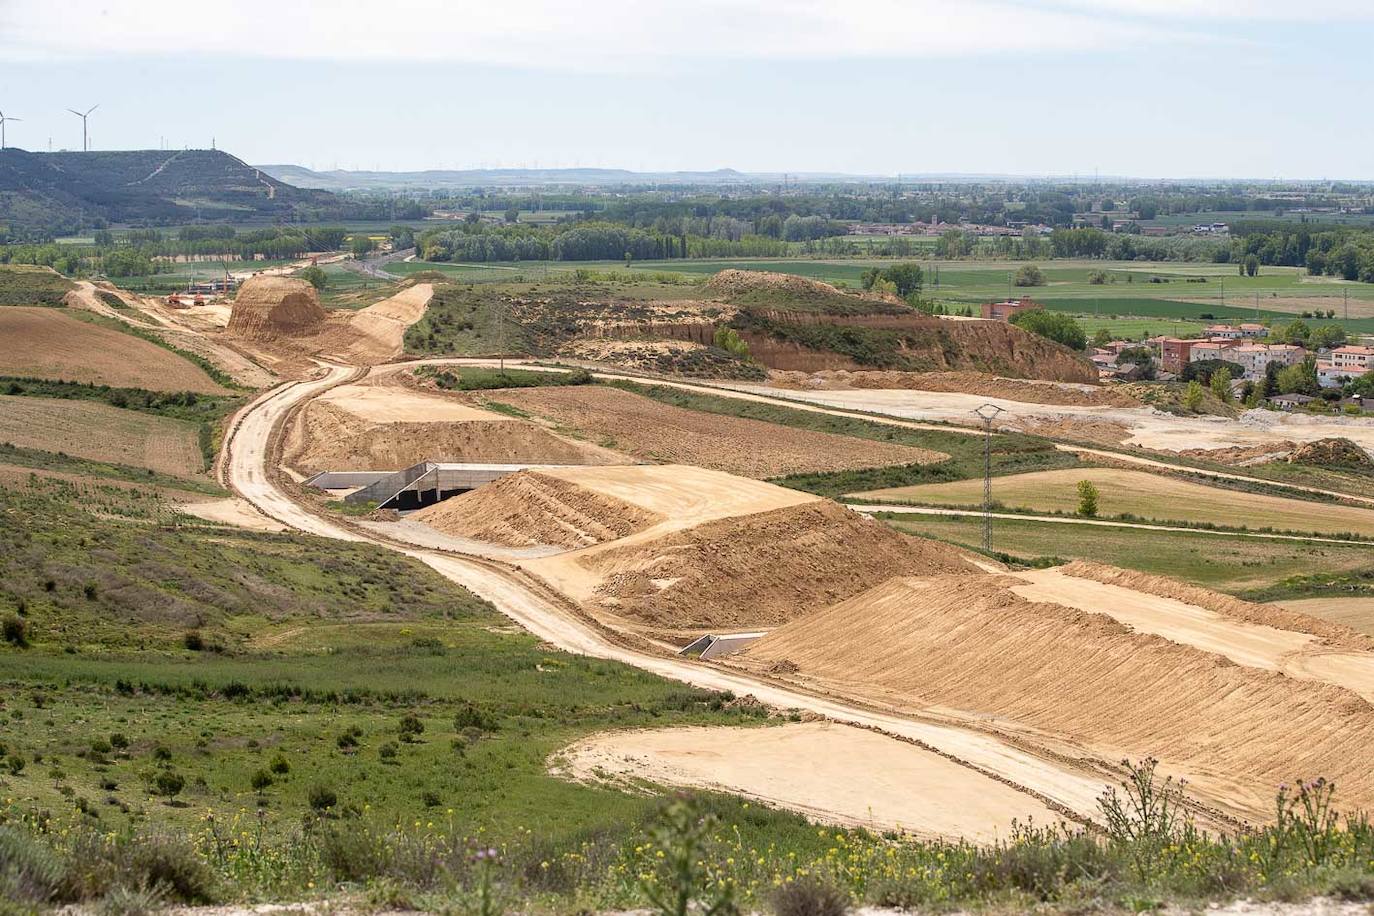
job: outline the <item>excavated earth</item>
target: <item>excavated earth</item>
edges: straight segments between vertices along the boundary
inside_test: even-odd
[[[1374,750],[1374,706],[1345,683],[1358,684],[1374,654],[1349,648],[1368,639],[1304,615],[1231,603],[1190,586],[1103,568],[1081,568],[1074,571],[1128,583],[1138,595],[1168,590],[1216,606],[1216,619],[1208,625],[1202,606],[1155,602],[1163,619],[1131,618],[1025,597],[1028,579],[1013,575],[901,576],[776,629],[730,661],[746,667],[891,708],[949,716],[1010,736],[1051,753],[1108,761],[1158,756],[1168,772],[1188,777],[1193,795],[1236,818],[1268,818],[1275,787],[1294,778],[1323,775],[1339,784],[1344,808],[1368,808],[1374,801],[1374,774],[1366,764]],[[1295,679],[1258,661],[1241,664],[1205,640],[1222,635],[1231,654],[1238,652],[1236,634],[1264,638],[1276,623],[1319,630],[1350,665]],[[1311,641],[1314,633],[1273,631],[1280,642]],[[1246,623],[1259,614],[1265,625]]]

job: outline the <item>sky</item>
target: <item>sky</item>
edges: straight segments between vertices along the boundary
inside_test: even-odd
[[[9,145],[35,150],[81,148],[81,121],[67,110],[98,106],[89,121],[92,149],[219,147],[255,164],[292,163],[314,168],[409,170],[444,168],[597,166],[639,170],[714,169],[883,175],[942,173],[1089,176],[1374,179],[1374,127],[1365,93],[1374,87],[1374,0],[693,0],[216,0],[0,0],[0,101]]]

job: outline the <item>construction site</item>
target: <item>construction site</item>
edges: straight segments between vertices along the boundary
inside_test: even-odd
[[[650,784],[707,788],[759,799],[825,822],[985,841],[1028,817],[1093,824],[1101,790],[1121,777],[1121,760],[1158,757],[1162,773],[1186,781],[1189,810],[1210,829],[1231,830],[1270,818],[1274,787],[1297,774],[1321,774],[1338,782],[1349,805],[1374,806],[1374,636],[1354,610],[1254,602],[1172,577],[1086,560],[1033,565],[968,544],[910,534],[920,511],[981,519],[985,438],[1004,457],[989,485],[1006,508],[1047,522],[1074,513],[1074,484],[1094,481],[1124,536],[1141,516],[1176,526],[1243,526],[1235,535],[1360,545],[1374,530],[1374,499],[1332,470],[1309,478],[1263,474],[1278,465],[1204,463],[1212,448],[1254,447],[1280,462],[1306,441],[1331,438],[1332,425],[1286,418],[1175,417],[1146,406],[1124,389],[1095,386],[1068,351],[1056,352],[1048,377],[1016,379],[972,368],[985,357],[955,357],[951,346],[1006,348],[997,365],[1030,367],[1045,343],[959,321],[938,372],[860,372],[815,350],[758,345],[767,380],[648,374],[629,366],[509,353],[438,357],[407,352],[407,332],[430,315],[435,285],[410,281],[371,307],[327,311],[307,282],[267,275],[245,281],[219,317],[142,301],[113,314],[189,338],[226,369],[243,360],[282,381],[245,405],[228,426],[216,472],[234,497],[204,517],[373,544],[408,555],[479,595],[551,646],[618,661],[789,712],[801,721],[738,735],[705,728],[594,734],[558,752],[547,764],[559,777],[609,787]],[[707,285],[721,300],[654,306],[594,302],[582,332],[552,343],[564,353],[623,353],[579,346],[636,328],[654,342],[713,338],[702,326],[764,301],[779,323],[778,302],[831,303],[842,314],[867,307],[895,327],[895,306],[806,281],[734,272]],[[1354,421],[1338,428],[1353,449],[1374,441],[1374,426]],[[800,755],[828,762],[777,780],[779,762]],[[1003,409],[986,431],[970,410],[986,403]],[[101,301],[87,291],[71,302],[94,311]],[[940,785],[938,806],[911,787]],[[1174,463],[1185,449],[1201,464]]]

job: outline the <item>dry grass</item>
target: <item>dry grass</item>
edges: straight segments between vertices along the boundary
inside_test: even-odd
[[[198,443],[198,431],[195,424],[89,402],[79,402],[55,399],[0,396],[0,440],[20,447],[62,453],[86,459],[145,468],[161,473],[184,477],[200,474],[204,462]]]

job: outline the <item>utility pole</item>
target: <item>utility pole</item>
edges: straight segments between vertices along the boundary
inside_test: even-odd
[[[985,552],[991,552],[992,539],[991,490],[991,462],[990,457],[991,447],[992,425],[997,416],[1005,410],[1001,407],[988,403],[972,411],[983,423],[985,435],[984,440],[984,468],[982,546]]]
[[[498,345],[499,373],[504,375],[505,328],[505,303],[503,299],[498,298],[497,312],[498,316]]]
[[[1348,287],[1344,291],[1344,320],[1347,321],[1349,320],[1348,306]]]

